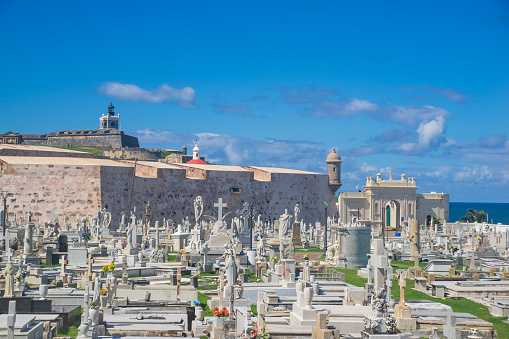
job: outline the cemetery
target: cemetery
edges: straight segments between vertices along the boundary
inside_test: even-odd
[[[0,336],[7,338],[51,339],[57,336],[73,338],[146,338],[165,337],[214,339],[233,338],[310,338],[314,339],[337,338],[445,338],[452,339],[509,337],[509,273],[507,225],[483,223],[455,222],[434,218],[430,225],[410,217],[395,228],[353,215],[348,221],[337,217],[339,204],[323,203],[326,218],[322,221],[309,219],[314,213],[302,214],[302,203],[281,205],[278,218],[265,218],[260,211],[264,208],[254,200],[231,205],[228,196],[217,195],[212,202],[205,196],[195,195],[190,206],[174,207],[189,212],[178,221],[153,212],[150,200],[144,205],[131,204],[127,211],[104,206],[88,217],[70,218],[65,210],[51,209],[43,220],[30,209],[10,213],[9,206],[16,198],[3,192],[4,204],[1,214]],[[331,170],[329,185],[333,194],[341,185],[340,178]],[[340,161],[333,150],[326,164],[340,167]]]

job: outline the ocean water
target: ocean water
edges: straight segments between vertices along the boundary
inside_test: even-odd
[[[455,222],[457,221],[466,214],[468,209],[472,208],[479,211],[484,211],[488,213],[488,218],[489,222],[497,223],[501,223],[507,225],[509,224],[509,203],[488,203],[450,202],[449,207],[450,210],[449,217],[450,215],[449,222]]]

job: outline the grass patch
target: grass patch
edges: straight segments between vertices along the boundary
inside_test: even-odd
[[[256,317],[258,314],[257,309],[257,305],[253,304],[250,305],[251,311]]]
[[[429,300],[450,306],[454,312],[460,312],[469,313],[481,319],[489,322],[493,324],[493,327],[497,332],[499,338],[509,338],[509,324],[505,323],[506,317],[496,317],[490,314],[487,307],[465,298],[444,298],[446,299],[435,298],[425,293],[414,290],[414,280],[410,279],[406,279],[405,296],[405,300]],[[398,279],[393,279],[391,291],[394,299],[399,299],[400,295],[400,288],[398,284]]]
[[[84,152],[91,153],[95,156],[97,156],[97,154],[103,149],[96,147],[77,147],[79,146],[73,147],[69,147],[53,146],[49,146],[52,147],[57,148],[70,150]]]
[[[247,268],[246,272],[248,276],[248,282],[263,282],[262,279],[259,278],[253,273],[248,269]]]
[[[209,308],[207,304],[207,301],[213,298],[200,292],[198,292],[198,301],[200,302],[200,306],[203,308],[204,312],[204,316],[213,316],[213,314]]]
[[[62,266],[58,264],[52,265],[46,265],[45,263],[41,263],[41,267],[44,268],[57,267]]]
[[[322,255],[321,257],[316,260],[320,261],[325,261],[326,258],[325,255]]]
[[[196,289],[199,290],[217,290],[217,285],[215,284],[209,284],[211,285],[206,285],[197,287]]]
[[[295,248],[295,252],[297,253],[298,252],[321,252],[325,251],[323,249],[315,248]]]
[[[335,270],[341,272],[345,274],[345,282],[358,287],[364,287],[364,284],[367,283],[367,279],[361,277],[357,275],[357,269],[352,269],[333,267],[329,267],[326,272],[330,272],[330,270]]]
[[[391,264],[393,268],[393,272],[396,272],[396,270],[401,269],[407,269],[415,266],[415,262],[413,261],[400,261],[392,260]],[[419,268],[422,270],[426,267],[428,263],[423,262],[419,262]]]
[[[492,323],[494,328],[497,332],[499,338],[509,338],[509,324],[505,323],[508,317],[496,317],[490,314],[487,307],[465,298],[446,298],[444,299],[432,297],[425,293],[414,290],[415,283],[413,279],[406,279],[405,300],[427,300],[447,305],[451,307],[454,312],[460,312],[469,313],[481,319]],[[368,280],[357,275],[357,269],[349,269],[330,267],[327,272],[332,269],[344,273],[346,282],[355,286],[362,287]],[[392,279],[392,285],[391,292],[394,299],[400,299],[400,287],[398,284],[398,279]],[[396,261],[392,261],[393,269],[403,269],[414,266],[414,262]],[[419,263],[420,267],[425,264],[427,263]]]
[[[81,320],[77,320],[72,326],[68,327],[62,327],[58,333],[57,332],[57,337],[71,337],[74,339],[75,339],[78,333],[78,327],[80,326],[81,322]]]

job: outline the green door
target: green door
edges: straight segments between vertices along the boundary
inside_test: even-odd
[[[390,206],[387,206],[386,211],[386,225],[387,227],[391,227],[390,220],[391,222],[391,211]]]

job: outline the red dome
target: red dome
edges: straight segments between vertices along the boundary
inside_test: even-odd
[[[204,161],[200,159],[193,159],[189,161],[188,160],[187,164],[198,164],[204,165],[208,164]]]

